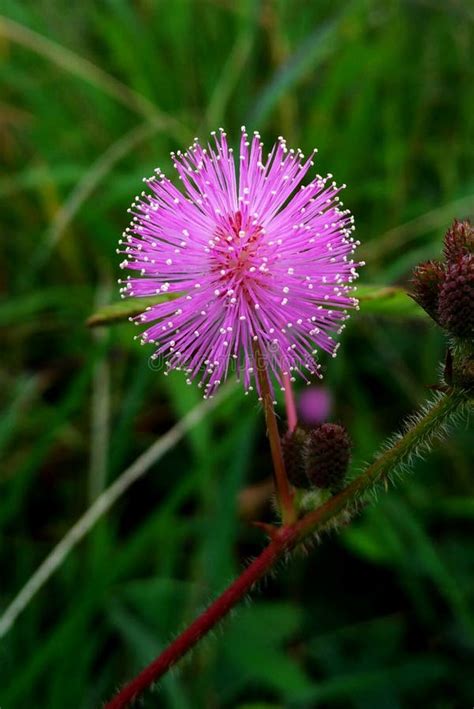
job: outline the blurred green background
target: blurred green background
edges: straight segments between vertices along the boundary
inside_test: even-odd
[[[84,322],[98,305],[118,300],[116,243],[128,221],[127,206],[156,165],[171,173],[169,152],[221,125],[237,140],[241,124],[260,130],[268,146],[280,133],[306,152],[318,145],[317,170],[348,184],[344,202],[355,214],[365,284],[406,285],[416,262],[439,255],[443,234],[452,218],[474,213],[473,5],[467,0],[352,1],[111,0],[70,3],[58,0],[2,0],[0,28],[0,193],[2,200],[0,255],[0,445],[1,611],[94,498],[150,445],[201,400],[198,389],[185,386],[180,373],[166,379],[148,367],[149,352],[134,341],[135,330],[128,323],[92,332]],[[144,706],[177,709],[349,707],[374,709],[471,707],[474,700],[474,493],[472,433],[465,424],[408,476],[338,535],[331,536],[309,554],[299,554],[209,639],[145,701]],[[34,597],[0,644],[0,704],[2,708],[98,708],[117,686],[143,666],[263,547],[262,535],[245,518],[271,468],[257,401],[235,389],[125,494]],[[328,365],[324,385],[332,394],[331,420],[344,422],[354,438],[354,472],[373,456],[380,444],[425,397],[437,378],[444,347],[442,335],[417,313],[364,303],[344,334],[339,357]],[[267,508],[254,513],[270,519]]]

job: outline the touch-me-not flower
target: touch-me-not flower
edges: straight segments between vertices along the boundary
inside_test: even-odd
[[[256,380],[256,352],[282,388],[286,377],[319,373],[315,357],[319,348],[335,355],[338,346],[332,337],[343,329],[348,310],[358,305],[352,294],[358,264],[351,258],[357,244],[352,237],[353,218],[339,200],[340,188],[332,180],[332,175],[316,176],[306,184],[301,184],[313,164],[314,151],[306,160],[301,151],[289,149],[281,136],[266,156],[258,132],[250,139],[243,126],[238,157],[234,153],[222,128],[205,148],[196,139],[186,152],[171,153],[183,190],[179,189],[157,169],[154,176],[145,180],[149,188],[132,205],[133,222],[125,232],[120,252],[126,254],[121,266],[136,272],[123,281],[122,296],[152,296],[158,294],[178,294],[177,298],[148,307],[135,321],[147,326],[141,341],[155,344],[154,357],[163,358],[168,369],[184,369],[189,383],[196,378],[209,396],[233,368],[249,391]]]

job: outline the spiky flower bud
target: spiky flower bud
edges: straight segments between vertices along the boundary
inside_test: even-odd
[[[303,429],[298,427],[293,431],[289,431],[282,437],[281,442],[284,462],[287,474],[289,480],[295,487],[302,488],[308,487],[308,480],[306,476],[306,472],[304,454],[304,447],[308,433]]]
[[[328,489],[332,492],[336,492],[342,487],[350,459],[351,443],[347,431],[340,424],[324,423],[309,432],[305,445],[306,473],[311,484],[319,488]]]
[[[438,323],[438,309],[439,293],[445,277],[445,267],[440,261],[427,261],[418,265],[414,271],[412,281],[413,291],[412,298]]]
[[[456,260],[465,254],[474,254],[474,229],[469,220],[455,220],[446,233],[444,244],[444,254],[448,263]]]
[[[474,253],[465,253],[448,265],[444,282],[440,291],[438,311],[440,324],[450,333],[460,338],[474,338]]]

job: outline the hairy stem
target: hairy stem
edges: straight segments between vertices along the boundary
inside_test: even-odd
[[[210,606],[180,635],[174,640],[162,654],[127,685],[123,688],[121,692],[106,705],[105,709],[121,709],[125,707],[151,684],[161,677],[206,634],[239,602],[258,580],[262,578],[265,574],[285,552],[287,541],[294,536],[293,528],[281,528],[278,532],[278,538],[271,542],[263,551],[225,591],[214,603]]]
[[[393,439],[380,456],[355,479],[339,493],[318,508],[306,514],[296,525],[299,530],[300,539],[304,539],[309,534],[319,528],[356,500],[360,495],[382,479],[389,479],[391,475],[399,471],[412,459],[429,450],[435,440],[443,437],[456,415],[463,414],[472,403],[472,399],[466,391],[453,389],[446,393],[438,396],[434,401],[426,405],[423,411],[409,422],[403,434]]]
[[[383,478],[387,478],[420,452],[427,450],[434,441],[446,432],[447,427],[458,414],[465,413],[473,402],[466,391],[452,390],[440,396],[409,424],[404,433],[394,440],[378,458],[359,476],[343,490],[318,508],[310,512],[290,526],[282,527],[274,532],[270,543],[263,551],[225,591],[152,663],[133,680],[107,705],[105,709],[120,709],[125,707],[148,687],[163,676],[169,668],[177,662],[242,599],[245,594],[288,552],[310,535],[323,527],[355,502],[359,496]]]

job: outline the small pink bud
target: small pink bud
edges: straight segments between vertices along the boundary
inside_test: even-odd
[[[314,426],[327,420],[330,415],[332,406],[332,399],[330,391],[326,388],[322,386],[311,386],[303,389],[299,397],[298,404],[299,418],[304,425]]]

